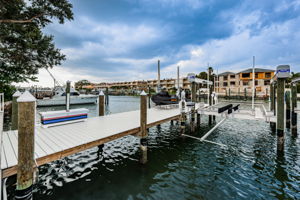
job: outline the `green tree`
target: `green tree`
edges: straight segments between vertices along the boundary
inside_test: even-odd
[[[89,85],[92,83],[90,81],[86,80],[81,80],[75,83],[75,88],[78,89],[82,89],[83,86]]]
[[[63,60],[65,60],[65,56],[55,46],[53,40],[53,36],[44,34],[42,30],[45,26],[51,23],[55,20],[62,24],[67,20],[73,20],[72,5],[66,0],[0,0],[0,92],[3,92],[5,87],[10,84],[32,80],[35,81],[39,69],[44,68],[51,68],[56,65],[60,65]]]

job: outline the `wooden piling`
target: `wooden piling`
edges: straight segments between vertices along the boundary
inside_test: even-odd
[[[285,79],[283,78],[278,78],[277,83],[277,123],[276,121],[277,127],[276,126],[277,132],[277,150],[279,151],[283,151],[284,147],[284,130],[285,126],[284,121],[284,97],[285,83]]]
[[[138,135],[141,139],[140,142],[141,158],[140,162],[143,164],[147,163],[147,138],[148,134],[147,129],[147,94],[143,91],[140,96],[140,130]]]
[[[185,130],[185,123],[186,119],[185,110],[185,93],[184,89],[181,93],[181,97],[180,106],[181,110],[179,111],[181,112],[180,119],[180,124],[181,134],[184,134]]]
[[[109,93],[108,87],[106,87],[105,96],[105,105],[109,105],[109,97],[108,93]]]
[[[286,128],[290,129],[291,121],[291,96],[290,91],[286,91],[285,95],[286,109]]]
[[[292,102],[291,100],[292,106],[292,113],[291,128],[292,136],[296,137],[297,135],[297,112],[296,114],[295,110],[297,107],[297,89],[296,84],[292,84],[291,88],[292,92]]]
[[[209,106],[212,106],[212,87],[209,87]],[[211,125],[212,123],[212,115],[209,115],[209,119],[208,124]]]
[[[100,91],[98,98],[98,107],[99,111],[98,109],[99,116],[104,116],[105,114],[105,96],[103,92],[104,91]]]
[[[192,106],[191,111],[191,132],[194,132],[195,130],[195,106]],[[192,102],[196,103],[196,83],[194,82],[192,82],[191,94],[191,98]]]
[[[270,102],[271,100],[270,104],[271,102],[270,109],[272,111],[274,111],[275,97],[274,99],[275,95],[274,92],[274,88],[273,84],[274,83],[270,84]]]
[[[17,97],[18,99],[21,95],[22,94],[18,91],[17,91],[13,94],[12,101],[12,122],[11,129],[13,130],[17,130],[18,128],[18,108]]]
[[[66,88],[66,93],[65,91],[66,95],[66,111],[68,112],[70,109],[70,92],[71,82],[69,81],[67,81]]]
[[[151,106],[151,89],[149,85],[148,90],[148,107],[150,110]]]
[[[201,121],[201,116],[197,111],[197,127],[200,127]]]
[[[16,190],[15,199],[22,200],[32,199],[33,180],[34,168],[34,148],[35,124],[36,100],[27,90],[17,99],[18,105],[18,156],[17,179],[17,183]]]

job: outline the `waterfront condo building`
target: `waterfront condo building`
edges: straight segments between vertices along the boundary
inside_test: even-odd
[[[243,95],[245,91],[246,91],[248,95],[251,95],[253,86],[253,82],[252,78],[253,78],[252,68],[241,71],[240,73],[226,72],[219,74],[219,79],[216,84],[216,91],[221,95],[229,95],[229,92],[231,96],[237,95]],[[270,85],[270,81],[273,76],[274,76],[275,70],[258,68],[255,68],[254,79],[255,77],[255,83],[256,95],[261,97],[269,95]]]

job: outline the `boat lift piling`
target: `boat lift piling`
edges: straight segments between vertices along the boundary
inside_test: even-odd
[[[297,83],[300,82],[300,79],[295,79],[297,80],[292,80],[291,85],[291,93],[292,99],[291,101],[292,105],[291,109],[292,107],[292,111],[291,128],[292,136],[295,137],[297,137],[297,114],[295,110],[297,109]]]
[[[186,104],[185,99],[185,92],[183,89],[181,93],[180,109],[180,124],[181,134],[184,134],[185,130],[185,123],[186,119],[185,108],[186,105],[184,104]]]
[[[290,91],[286,91],[285,94],[285,99],[286,107],[285,105],[286,111],[286,128],[290,129],[291,125],[291,93]]]
[[[271,110],[274,114],[275,112],[275,103],[276,105],[275,98],[275,92],[276,94],[275,84],[272,82],[270,85],[270,112]],[[270,122],[270,126],[272,133],[275,133],[276,131],[276,122]]]
[[[284,132],[286,124],[285,121],[286,116],[285,109],[285,87],[286,79],[290,77],[290,66],[288,65],[281,65],[277,66],[276,74],[273,78],[272,83],[274,80],[277,88],[277,104],[276,115],[276,119],[277,145],[277,151],[279,152],[283,152],[284,150]]]

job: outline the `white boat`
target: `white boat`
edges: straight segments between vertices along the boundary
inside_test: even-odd
[[[61,106],[66,105],[66,94],[64,89],[60,87],[55,89],[55,95],[51,98],[46,98],[37,100],[37,106],[41,107],[44,106]],[[72,88],[71,87],[70,96],[70,105],[92,104],[96,104],[97,102],[98,96],[96,95],[83,95],[79,93],[79,92]]]

